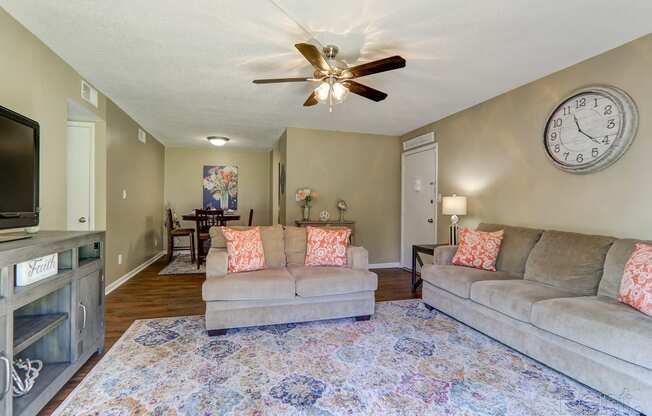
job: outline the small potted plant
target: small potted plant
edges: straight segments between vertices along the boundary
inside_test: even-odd
[[[296,201],[302,204],[303,212],[303,220],[307,222],[310,218],[310,211],[313,200],[318,197],[318,193],[314,191],[309,188],[301,188],[296,191],[295,196]]]

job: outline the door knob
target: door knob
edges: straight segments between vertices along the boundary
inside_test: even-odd
[[[430,218],[426,221],[429,223],[433,223],[434,222],[432,218]]]
[[[87,219],[84,217],[80,217],[78,221],[81,223],[86,223]]]

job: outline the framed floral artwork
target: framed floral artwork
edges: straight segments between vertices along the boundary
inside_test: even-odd
[[[222,166],[203,166],[203,207],[210,209],[237,210],[238,202],[238,166],[220,165]]]

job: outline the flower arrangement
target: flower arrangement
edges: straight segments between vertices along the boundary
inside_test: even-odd
[[[301,188],[296,191],[295,198],[296,202],[303,202],[305,207],[306,206],[310,207],[313,200],[318,197],[318,193],[314,191],[309,188]]]
[[[310,212],[311,205],[313,200],[318,197],[318,193],[313,190],[309,188],[301,188],[296,191],[295,196],[295,200],[300,203],[302,203],[303,213],[303,220],[309,220]]]

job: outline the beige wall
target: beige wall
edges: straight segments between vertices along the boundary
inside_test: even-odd
[[[621,236],[652,238],[652,218],[649,213],[652,202],[652,185],[650,164],[652,156],[652,80],[649,76],[652,65],[652,34],[534,82],[405,135],[403,140],[433,130],[439,143],[439,192],[445,195],[455,193],[468,196],[468,215],[463,221],[470,226],[485,221]],[[632,146],[620,161],[604,171],[584,176],[565,173],[555,168],[546,158],[542,143],[542,131],[548,115],[564,96],[576,89],[591,84],[611,84],[626,90],[637,103],[641,117],[638,134]],[[449,217],[439,217],[439,239],[446,239]]]
[[[162,248],[161,236],[163,204],[163,146],[150,136],[146,146],[137,142],[137,124],[106,97],[100,94],[98,109],[86,104],[80,97],[81,76],[0,7],[0,104],[38,121],[41,128],[40,173],[40,199],[41,213],[40,228],[44,230],[65,229],[67,225],[67,120],[80,120],[76,115],[68,113],[68,102],[73,99],[89,116],[81,119],[94,121],[96,125],[95,158],[95,227],[99,230],[108,229],[106,249],[107,283],[110,283],[148,259]],[[123,201],[120,192],[123,187],[128,189],[128,199]],[[124,255],[123,265],[117,266],[117,252]],[[154,247],[154,238],[158,238],[158,247]]]
[[[356,221],[356,243],[368,249],[370,263],[398,262],[400,254],[400,147],[399,137],[329,131],[288,128],[286,141],[287,185],[285,222],[291,224],[302,216],[300,206],[294,199],[294,192],[301,187],[310,187],[319,193],[319,198],[314,202],[311,217],[317,219],[320,211],[327,209],[333,218],[337,218],[336,201],[341,198],[347,201],[349,208],[345,218]]]
[[[202,206],[202,178],[204,165],[233,165],[238,166],[239,181],[238,211],[241,216],[241,223],[246,224],[250,208],[254,208],[254,223],[258,225],[269,225],[271,221],[270,190],[270,151],[255,149],[219,148],[212,149],[200,148],[183,148],[167,147],[165,151],[165,200],[168,205],[175,209],[178,214],[186,213]],[[194,226],[191,222],[186,226]]]
[[[139,126],[129,116],[109,100],[107,104],[107,188],[108,192],[107,217],[107,244],[106,251],[107,281],[110,283],[137,267],[161,251],[165,246],[162,242],[162,230],[164,207],[163,201],[164,185],[164,146],[148,135],[145,145],[137,140]],[[123,255],[123,263],[118,265],[118,254]],[[123,199],[122,190],[127,191],[127,198]]]
[[[80,76],[66,63],[0,7],[0,105],[22,114],[40,123],[40,228],[46,230],[66,228],[67,217],[66,184],[67,137],[66,122],[68,118],[67,101],[73,98],[99,119],[104,119],[106,99],[100,94],[98,109],[84,104],[80,97]],[[96,168],[98,172],[96,176],[96,225],[99,230],[105,227],[105,177],[102,173],[106,167],[105,152],[105,123],[99,122],[96,127]]]

